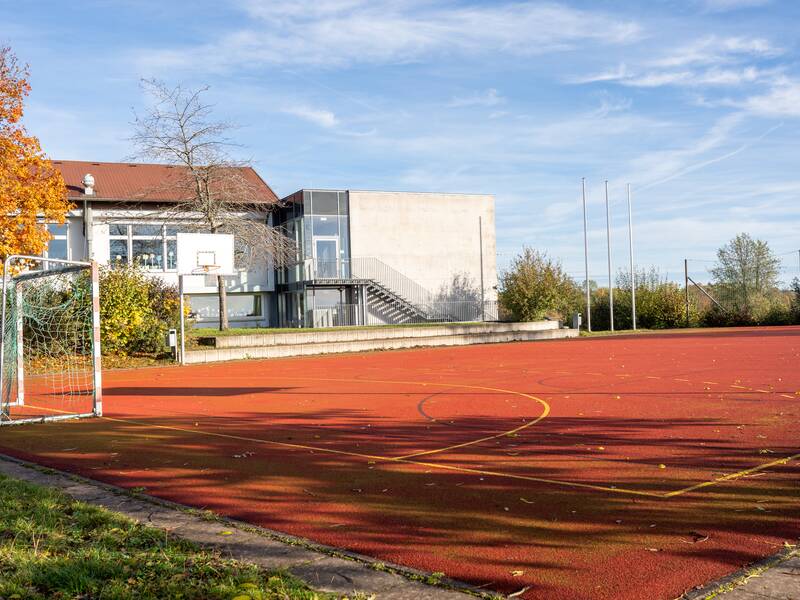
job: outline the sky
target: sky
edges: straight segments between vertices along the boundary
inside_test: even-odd
[[[30,65],[32,87],[24,122],[51,158],[114,162],[131,158],[132,115],[147,105],[140,79],[157,78],[170,85],[207,86],[215,117],[233,123],[238,157],[248,159],[281,197],[303,187],[486,193],[495,195],[498,263],[502,270],[525,245],[560,259],[567,271],[582,281],[584,268],[581,177],[587,181],[590,279],[607,282],[605,179],[609,185],[613,270],[628,267],[627,184],[632,188],[635,264],[657,267],[663,276],[682,280],[684,257],[696,279],[706,279],[717,248],[742,231],[767,241],[784,262],[786,279],[799,274],[800,222],[800,37],[800,3],[793,0],[577,0],[558,2],[431,0],[200,0],[184,1],[128,0],[62,1],[0,0],[0,41]]]

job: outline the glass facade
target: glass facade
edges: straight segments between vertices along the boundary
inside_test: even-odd
[[[347,192],[338,190],[302,190],[289,197],[279,212],[278,222],[285,227],[287,235],[296,241],[298,251],[296,263],[280,271],[278,277],[279,292],[278,305],[279,321],[285,326],[301,326],[309,324],[317,307],[331,307],[345,304],[351,299],[352,291],[348,281],[350,274],[349,201]]]

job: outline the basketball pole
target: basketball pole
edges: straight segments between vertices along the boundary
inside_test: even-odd
[[[636,277],[634,269],[632,213],[631,184],[627,183],[627,190],[628,215],[629,235],[629,248],[630,270],[631,293],[632,305],[632,329],[637,330],[636,315]]]
[[[583,214],[584,249],[585,261],[585,284],[586,306],[587,331],[592,332],[591,319],[591,302],[589,277],[588,254],[587,216],[586,199],[586,180],[584,176],[582,179],[582,192]]]
[[[614,314],[613,291],[612,268],[611,245],[611,237],[610,216],[609,203],[608,180],[605,180],[605,197],[607,224],[607,246],[608,268],[609,304],[609,309],[610,331],[614,332]]]

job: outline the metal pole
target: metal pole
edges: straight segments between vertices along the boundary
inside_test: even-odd
[[[585,262],[585,284],[587,331],[592,332],[591,319],[591,302],[589,276],[588,257],[588,246],[587,223],[586,194],[586,182],[585,178],[582,178],[582,191],[583,213],[584,246]]]
[[[482,232],[482,217],[479,215],[479,246],[480,268],[481,303],[481,321],[485,321],[485,295],[484,278],[483,255]]]
[[[5,335],[6,315],[7,283],[9,276],[8,268],[11,257],[7,257],[3,264],[2,283],[2,304],[0,320],[0,333],[4,337],[0,343],[0,421],[5,415],[5,408],[4,380],[5,365],[4,361],[5,355]]]
[[[184,318],[185,314],[184,293],[184,277],[181,273],[179,276],[179,299],[180,321],[180,335],[181,339],[180,344],[180,364],[185,365],[185,327]]]
[[[24,332],[24,320],[21,308],[23,305],[23,295],[21,286],[15,286],[16,328],[16,343],[15,343],[17,354],[16,364],[17,374],[17,396],[16,405],[24,405],[24,340],[23,336]]]
[[[688,267],[688,259],[684,259],[685,281],[685,301],[686,323],[686,327],[689,327],[690,316],[689,307],[689,291],[688,284],[689,286]]]
[[[91,264],[92,308],[93,346],[93,370],[94,392],[94,400],[93,413],[97,416],[102,416],[103,410],[102,369],[101,331],[100,312],[100,276],[98,263],[92,259]]]
[[[613,293],[612,267],[611,248],[611,239],[610,216],[609,203],[608,182],[606,179],[605,184],[605,196],[607,223],[607,242],[608,270],[609,302],[609,311],[610,331],[614,332],[614,316]]]
[[[631,192],[631,185],[627,184],[628,219],[629,231],[629,245],[630,267],[631,292],[632,306],[632,326],[633,330],[637,330],[636,315],[636,277],[634,268],[633,249],[632,209]]]

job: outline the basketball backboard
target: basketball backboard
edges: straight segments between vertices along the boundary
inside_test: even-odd
[[[234,260],[234,236],[229,234],[189,233],[177,233],[177,272],[182,275],[235,275]]]

